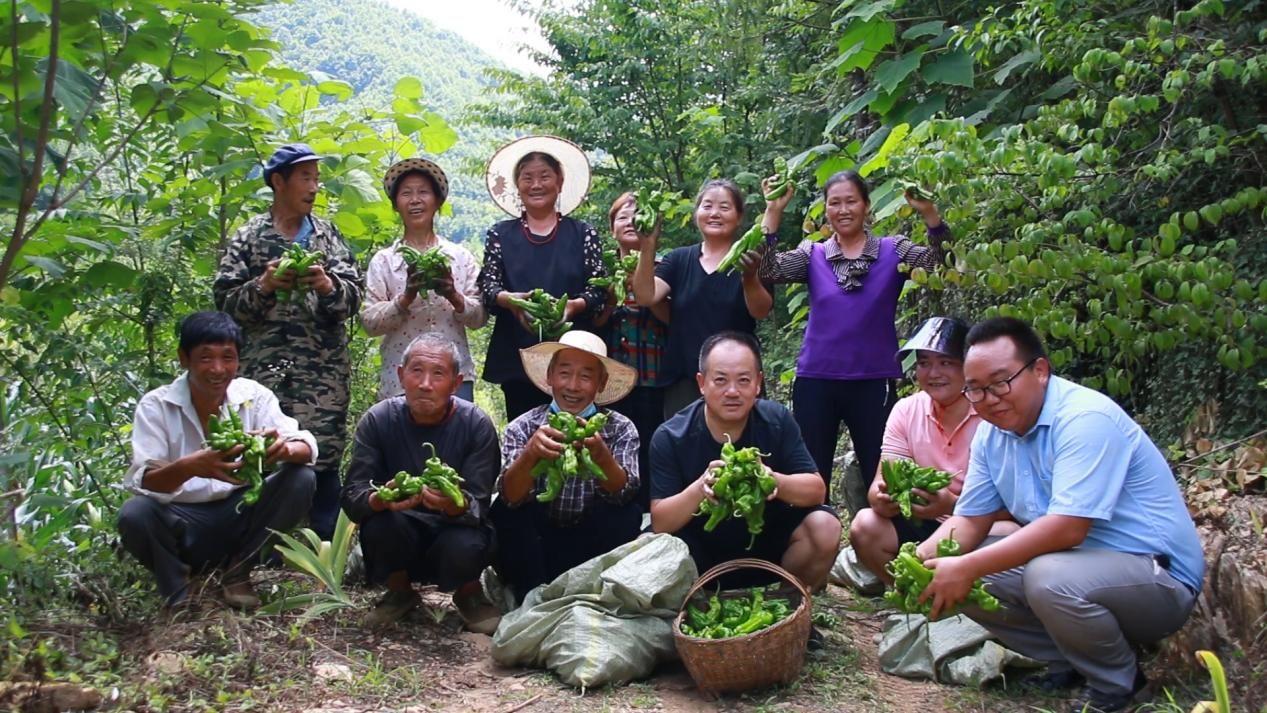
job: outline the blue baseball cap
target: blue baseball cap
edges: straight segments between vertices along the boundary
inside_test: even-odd
[[[271,176],[279,169],[299,163],[318,160],[323,158],[314,152],[310,146],[304,143],[294,143],[284,145],[275,151],[264,167],[263,176],[265,184],[271,186]]]

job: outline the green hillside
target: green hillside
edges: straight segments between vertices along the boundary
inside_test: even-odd
[[[478,101],[492,84],[484,75],[485,68],[499,66],[497,62],[471,43],[417,15],[376,0],[302,0],[268,6],[251,18],[268,29],[282,46],[283,61],[304,72],[321,72],[351,84],[358,94],[351,100],[382,107],[390,103],[392,87],[403,76],[415,76],[423,82],[425,103],[448,121],[461,137],[456,145],[436,158],[450,176],[452,215],[438,219],[439,233],[460,241],[480,241],[487,227],[504,215],[489,199],[482,180],[482,166],[495,148],[506,140],[508,134],[460,122],[467,103]]]

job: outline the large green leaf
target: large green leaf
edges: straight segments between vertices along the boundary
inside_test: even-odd
[[[114,287],[123,289],[131,286],[135,280],[138,274],[136,270],[124,264],[111,260],[104,260],[93,265],[79,277],[79,282],[84,286],[97,288]]]
[[[829,66],[835,68],[841,75],[856,69],[866,69],[870,67],[880,52],[895,41],[896,28],[893,22],[880,19],[872,19],[864,22],[855,21],[851,22],[837,43],[839,53]]]
[[[924,49],[920,48],[908,52],[894,59],[887,60],[876,67],[874,77],[877,84],[887,93],[893,93],[897,86],[919,66],[924,53]]]
[[[930,83],[939,83],[972,88],[974,83],[973,57],[963,49],[957,49],[941,55],[936,61],[924,66],[921,71],[923,78]]]

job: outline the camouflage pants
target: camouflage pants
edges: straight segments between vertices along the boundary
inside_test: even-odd
[[[296,419],[300,427],[311,432],[317,440],[319,456],[314,469],[316,473],[316,489],[309,518],[312,529],[327,540],[332,533],[338,516],[341,485],[340,466],[347,441],[346,423],[349,400],[348,380],[345,374],[340,379],[337,371],[324,367],[308,372],[319,376],[311,381],[288,378],[276,385],[269,385],[278,397],[282,411]]]

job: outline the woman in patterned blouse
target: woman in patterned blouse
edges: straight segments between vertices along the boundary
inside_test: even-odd
[[[485,380],[499,384],[504,394],[507,421],[551,399],[526,378],[518,352],[539,342],[537,331],[528,329],[525,315],[508,301],[539,287],[552,296],[568,296],[564,318],[581,330],[593,331],[593,320],[601,313],[607,300],[606,290],[587,284],[590,278],[606,276],[599,234],[588,224],[565,215],[582,202],[589,181],[588,164],[582,151],[572,143],[553,137],[533,136],[520,139],[502,148],[489,164],[490,192],[499,206],[516,217],[498,223],[488,230],[479,287],[485,307],[497,318],[490,338],[483,374]],[[512,166],[508,176],[500,175],[501,165]]]
[[[460,371],[464,382],[458,390],[459,397],[472,401],[475,370],[465,330],[480,328],[488,320],[476,283],[479,270],[477,262],[469,250],[437,235],[434,229],[434,217],[448,195],[448,179],[438,165],[425,159],[412,158],[395,163],[385,174],[383,185],[404,225],[403,237],[375,254],[368,269],[366,298],[361,312],[362,325],[370,336],[384,336],[380,349],[382,362],[378,400],[404,393],[396,373],[405,349],[415,337],[427,332],[438,332],[453,342],[461,354]],[[449,258],[450,274],[439,279],[432,290],[421,284],[399,252],[403,244],[422,252],[438,246]]]
[[[902,375],[894,354],[897,350],[896,317],[897,302],[906,277],[898,265],[935,269],[943,262],[942,242],[949,233],[933,203],[908,192],[905,200],[921,216],[927,228],[929,246],[916,245],[906,236],[877,237],[871,233],[869,189],[857,172],[847,171],[830,176],[824,187],[825,212],[833,235],[821,244],[806,240],[791,251],[765,253],[759,274],[762,279],[774,283],[807,283],[810,297],[809,319],[798,361],[793,394],[793,410],[810,453],[830,486],[833,458],[842,421],[848,428],[862,475],[858,482],[845,484],[850,511],[866,506],[867,486],[878,465],[885,421],[896,399],[894,380]],[[776,233],[784,210],[792,195],[791,190],[766,206],[765,230],[768,235]]]

